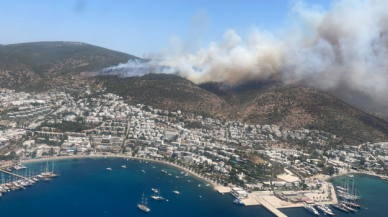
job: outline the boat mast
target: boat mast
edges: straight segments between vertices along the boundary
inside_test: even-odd
[[[144,193],[143,191],[142,200],[142,204],[144,207]]]
[[[353,198],[353,202],[357,201],[356,200],[356,196],[355,189],[354,178],[353,181],[352,192]]]

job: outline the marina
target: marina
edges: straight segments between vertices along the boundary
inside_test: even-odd
[[[11,170],[0,169],[1,174],[1,178],[0,189],[1,197],[5,193],[16,190],[21,189],[26,189],[27,186],[31,186],[40,181],[50,181],[51,179],[60,175],[59,170],[55,166],[54,161],[52,164],[52,168],[50,171],[48,161],[46,165],[44,172],[41,167],[41,173],[33,171],[25,171],[24,174],[18,172],[21,167],[19,166],[15,166],[16,173]],[[9,176],[5,178],[4,174]],[[23,166],[23,169],[27,169],[27,168]]]

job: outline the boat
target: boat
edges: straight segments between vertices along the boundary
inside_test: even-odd
[[[174,177],[177,178],[179,178],[179,176]]]
[[[111,171],[112,169],[110,167],[105,169],[107,169],[107,170]]]
[[[190,180],[187,181],[190,182]]]
[[[160,171],[163,173],[166,171],[162,170]]]
[[[172,192],[176,194],[180,194],[181,193],[177,190],[177,186],[176,189]]]
[[[353,178],[355,176],[351,174],[348,175],[349,178]]]
[[[146,171],[142,170],[143,173],[146,173],[144,172]]]
[[[317,210],[322,212],[326,215],[329,215],[334,216],[334,213],[327,207],[321,204],[316,204],[315,207]]]
[[[145,162],[148,164],[148,161]]]
[[[210,184],[206,184],[207,187],[211,185]]]
[[[318,211],[313,207],[309,205],[308,206],[305,202],[304,208],[311,213],[317,215],[319,215]]]
[[[126,165],[123,165],[120,167],[125,168],[126,168]]]
[[[167,175],[172,176],[172,174],[170,173]]]
[[[52,179],[48,177],[44,177],[40,179],[44,181],[48,181],[52,180]]]
[[[342,205],[336,204],[332,204],[332,206],[344,212],[350,213],[349,212],[349,211],[341,206]]]
[[[181,174],[185,173],[183,172],[183,171],[179,173]]]
[[[169,201],[167,198],[166,201]]]
[[[341,202],[343,203],[350,207],[361,208],[361,205],[358,204],[353,202],[343,201]]]
[[[55,165],[53,160],[52,169],[52,173],[51,171],[50,177],[56,177],[60,176],[60,173],[57,167]],[[57,173],[55,173],[55,169],[56,169]]]
[[[188,173],[186,173],[185,176],[188,176]]]
[[[200,185],[199,183],[198,187],[202,186]]]
[[[240,205],[244,205],[244,204],[240,199],[236,199],[232,201],[234,202],[232,203]]]
[[[160,191],[156,191],[158,192],[155,192],[154,196],[151,196],[152,199],[157,200],[164,200],[164,198],[160,196]]]
[[[154,166],[151,168],[156,168]]]
[[[346,200],[355,203],[355,201],[361,198],[361,195],[355,183],[354,179],[346,178],[348,179],[342,179],[341,182],[341,186],[336,186],[338,194],[338,197],[344,200]],[[353,183],[350,183],[351,182]]]
[[[45,172],[43,172],[42,171],[41,176],[46,177],[51,177],[52,173],[52,172],[49,171],[49,169],[48,160],[47,162]]]
[[[139,204],[137,204],[138,208],[145,212],[149,212],[152,210],[148,207],[147,206],[147,197],[146,199],[143,191],[142,202]]]
[[[23,165],[19,164],[20,165],[15,165],[14,168],[16,170],[26,169],[27,168]]]
[[[152,191],[156,193],[158,193],[158,190],[154,188],[151,188]]]
[[[106,158],[106,156],[103,157]]]
[[[341,206],[347,210],[352,212],[356,212],[356,210],[355,209],[350,207],[343,203],[340,203]]]

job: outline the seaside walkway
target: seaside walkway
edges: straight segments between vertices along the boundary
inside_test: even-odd
[[[20,175],[9,172],[4,170],[0,169],[0,172],[6,173],[10,175],[12,175],[23,179],[27,179],[26,178]]]
[[[265,200],[266,199],[261,198],[257,200],[259,201],[258,202],[267,209],[271,212],[278,217],[287,217],[287,216],[274,207]]]

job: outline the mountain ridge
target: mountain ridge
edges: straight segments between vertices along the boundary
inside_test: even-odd
[[[131,55],[88,44],[79,42],[71,42],[58,41],[54,42],[39,42],[23,43],[4,45],[0,47],[0,86],[18,90],[31,91],[43,91],[59,85],[68,84],[80,76],[81,72],[87,72],[99,70],[107,67],[114,66],[120,63],[126,62],[130,59],[137,59],[138,57]]]

